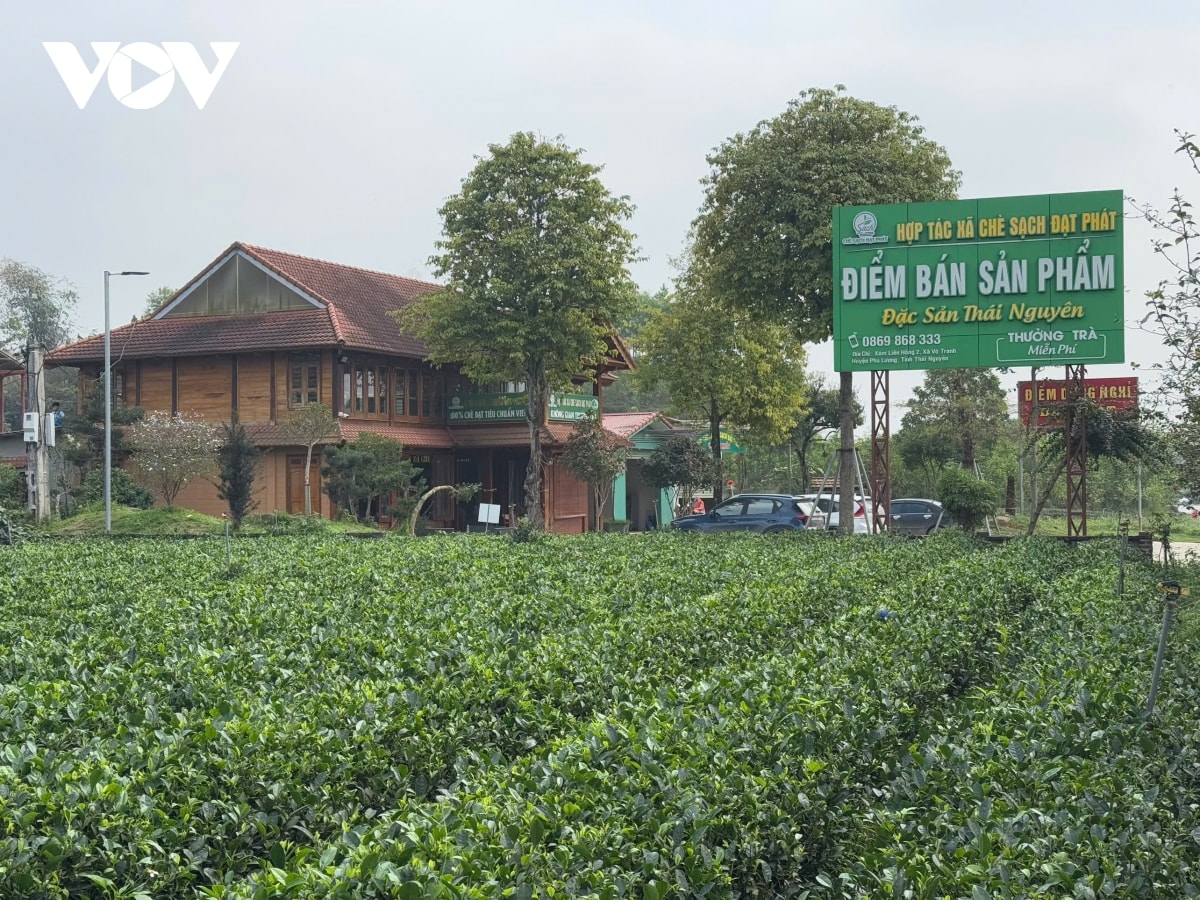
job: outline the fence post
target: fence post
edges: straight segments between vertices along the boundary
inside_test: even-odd
[[[1125,577],[1125,564],[1130,524],[1128,520],[1119,522],[1120,548],[1117,593],[1119,597],[1123,597],[1124,593]]]
[[[1174,613],[1180,596],[1187,592],[1177,582],[1167,581],[1159,584],[1159,588],[1166,594],[1163,621],[1147,706],[1146,717],[1150,718],[1153,714],[1164,660],[1168,636]]]

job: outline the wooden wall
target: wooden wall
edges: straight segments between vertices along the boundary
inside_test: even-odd
[[[228,421],[232,413],[233,365],[233,356],[220,356],[191,358],[183,357],[175,361],[175,382],[176,412],[196,415],[210,422],[217,423]],[[239,371],[239,389],[241,379]]]
[[[266,423],[274,420],[272,406],[271,355],[265,354],[241,354],[237,356],[238,411],[240,420],[245,423]]]

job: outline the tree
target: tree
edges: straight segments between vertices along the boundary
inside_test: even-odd
[[[834,429],[839,426],[840,390],[827,388],[823,379],[820,375],[806,384],[806,412],[789,436],[788,443],[797,455],[801,466],[801,482],[806,491],[811,485],[809,462],[809,451],[813,441],[823,430]],[[856,397],[852,403],[855,427],[863,423],[863,409]]]
[[[361,521],[371,516],[373,509],[377,520],[386,512],[394,519],[404,518],[424,487],[421,470],[405,456],[403,446],[397,442],[378,434],[368,432],[343,445],[327,448],[324,455],[326,464],[322,469],[326,492],[334,502],[341,506],[355,511],[356,518]],[[384,499],[393,494],[398,495],[391,508],[384,510]]]
[[[703,203],[694,225],[695,260],[703,264],[705,281],[717,297],[789,328],[796,339],[819,343],[832,335],[832,210],[834,206],[928,201],[954,198],[961,180],[943,147],[926,138],[914,115],[848,96],[840,84],[833,89],[812,89],[801,93],[783,113],[727,140],[710,155]],[[841,373],[839,417],[844,458],[853,451],[853,390],[851,373]],[[842,503],[848,508],[852,501],[852,479],[842,479]],[[848,516],[842,526],[852,527]]]
[[[105,413],[103,379],[98,379],[88,386],[80,416],[67,416],[60,449],[65,459],[80,470],[84,475],[103,465],[105,449],[104,433]],[[112,458],[114,467],[120,466],[129,455],[130,449],[127,440],[127,429],[144,418],[144,410],[138,406],[114,406],[111,413],[113,427],[112,444]]]
[[[176,292],[176,290],[168,286],[161,286],[148,294],[144,302],[143,310],[141,318],[147,318],[161,306],[173,297]]]
[[[168,508],[173,507],[176,496],[194,478],[211,473],[215,468],[217,453],[221,445],[219,429],[195,416],[156,411],[129,428],[127,439],[136,466],[151,489],[161,498]]]
[[[670,487],[676,487],[679,493],[676,504],[677,510],[689,510],[697,489],[706,484],[711,484],[720,474],[712,456],[703,449],[692,436],[678,436],[671,438],[653,451],[643,465],[643,478],[651,485],[661,490]]]
[[[1176,188],[1165,213],[1148,204],[1139,203],[1130,197],[1131,206],[1160,234],[1152,242],[1153,251],[1162,258],[1171,274],[1146,294],[1149,312],[1141,321],[1141,327],[1158,337],[1169,352],[1166,360],[1150,367],[1160,375],[1160,394],[1167,403],[1182,403],[1187,397],[1200,395],[1200,232],[1191,211],[1192,205],[1180,190]],[[1176,130],[1177,153],[1183,154],[1193,171],[1200,175],[1200,150],[1191,134]]]
[[[681,414],[708,421],[714,462],[713,479],[714,497],[719,501],[725,488],[720,476],[720,431],[723,425],[747,429],[772,445],[783,442],[805,413],[805,349],[786,328],[734,307],[725,307],[692,280],[693,271],[686,274],[670,306],[654,314],[639,337],[642,353],[634,378],[644,388],[664,384],[674,406]]]
[[[524,381],[528,392],[526,415],[530,450],[525,486],[530,523],[543,528],[541,431],[549,392],[608,359],[611,329],[633,305],[634,291],[626,266],[634,259],[633,236],[621,225],[634,210],[627,197],[612,195],[599,180],[600,168],[581,161],[581,151],[519,132],[505,145],[494,144],[463,181],[461,191],[442,206],[443,236],[430,263],[446,287],[420,298],[394,315],[402,327],[424,341],[434,363],[459,363],[463,372],[478,385],[496,381]]]
[[[217,452],[219,473],[218,494],[228,505],[231,522],[234,529],[240,528],[243,518],[256,504],[253,498],[253,486],[263,451],[252,442],[235,409],[229,422],[223,425],[223,442]]]
[[[318,444],[326,442],[338,433],[337,424],[329,408],[322,404],[310,404],[302,406],[292,412],[284,422],[284,429],[288,440],[306,448],[306,458],[304,470],[304,512],[306,516],[312,514],[312,507],[310,486],[313,449]]]
[[[950,518],[965,531],[973,533],[994,513],[998,504],[997,493],[993,487],[960,467],[946,468],[938,484],[938,497]]]
[[[926,437],[924,446],[945,449],[956,446],[959,450],[960,467],[973,472],[978,451],[985,451],[996,439],[1007,418],[1007,397],[996,374],[990,369],[933,369],[925,372],[922,384],[914,388],[912,401],[902,420],[902,428],[924,429]]]
[[[1190,395],[1182,399],[1182,411],[1177,422],[1172,423],[1168,433],[1170,446],[1177,464],[1177,473],[1175,481],[1184,495],[1190,498],[1200,495],[1200,395]]]
[[[600,417],[593,414],[578,420],[559,457],[558,463],[573,475],[592,486],[595,506],[595,528],[600,531],[603,512],[611,496],[615,479],[624,469],[628,443],[619,436],[603,428]]]
[[[892,441],[891,456],[893,475],[893,488],[897,496],[933,496],[944,468],[958,455],[955,445],[937,425],[908,423],[901,428]]]
[[[630,373],[619,373],[614,383],[606,387],[604,393],[604,404],[606,412],[663,411],[670,407],[670,395],[661,385],[644,391],[632,377]],[[665,286],[653,294],[640,291],[634,308],[617,327],[618,333],[630,351],[635,363],[642,355],[640,336],[643,329],[655,313],[666,309],[670,302],[670,294]]]
[[[77,303],[77,293],[69,283],[56,279],[39,269],[6,258],[0,264],[0,345],[19,356],[30,341],[43,344],[48,351],[69,342],[71,336],[71,318]]]
[[[1086,397],[1049,407],[1054,417],[1065,421],[1070,410],[1075,435],[1083,430],[1089,468],[1093,470],[1105,459],[1129,463],[1144,462],[1152,464],[1164,457],[1168,448],[1161,435],[1142,421],[1142,415],[1138,410],[1116,411],[1102,407]],[[1043,486],[1031,515],[1027,531],[1033,535],[1042,511],[1058,480],[1066,471],[1067,458],[1066,427],[1044,431],[1035,438],[1038,444],[1038,480]]]

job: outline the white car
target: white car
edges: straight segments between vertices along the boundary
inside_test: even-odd
[[[1200,510],[1196,503],[1186,497],[1178,498],[1177,505],[1177,512],[1180,514],[1195,516]]]
[[[801,495],[797,497],[806,520],[806,528],[818,528],[824,527],[829,530],[836,530],[839,525],[840,502],[837,497],[827,493]],[[854,532],[861,534],[871,533],[872,510],[870,500],[860,495],[855,495]]]

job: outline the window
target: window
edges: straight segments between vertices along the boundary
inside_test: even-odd
[[[358,359],[347,362],[343,376],[343,409],[346,413],[387,419],[390,413],[388,402],[388,382],[391,376],[391,370],[387,367],[370,360]]]
[[[122,371],[113,371],[111,381],[112,400],[114,408],[119,409],[125,407],[125,373]]]
[[[396,369],[394,385],[394,409],[396,418],[440,420],[444,416],[443,405],[444,378],[440,373],[410,369]],[[381,412],[387,410],[387,379],[381,370],[378,382]]]
[[[290,409],[319,402],[319,376],[320,358],[316,353],[302,356],[291,356],[289,360],[288,404]]]
[[[747,502],[745,510],[745,515],[769,515],[774,513],[778,507],[778,502],[768,498],[752,498]]]

